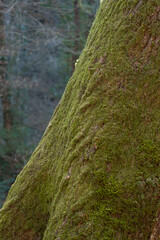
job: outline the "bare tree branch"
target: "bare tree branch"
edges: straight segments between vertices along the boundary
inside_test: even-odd
[[[7,6],[9,8],[3,11],[0,11],[0,13],[6,14],[12,11],[15,6],[17,3],[18,2],[15,2],[10,6],[9,7]],[[0,6],[2,7],[6,7],[6,6],[1,0],[0,2]]]

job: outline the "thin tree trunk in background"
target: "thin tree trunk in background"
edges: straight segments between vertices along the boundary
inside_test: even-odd
[[[2,97],[2,105],[3,119],[3,123],[4,127],[6,130],[10,130],[12,126],[12,118],[11,107],[11,103],[9,90],[8,89],[5,93],[5,91],[2,93],[4,93]]]
[[[11,108],[10,89],[6,80],[7,65],[5,47],[5,38],[4,25],[3,16],[1,12],[0,14],[0,87],[2,103],[2,104],[3,124],[5,129],[8,130],[10,130],[12,126],[12,119]],[[0,0],[0,11],[3,11],[3,4]]]

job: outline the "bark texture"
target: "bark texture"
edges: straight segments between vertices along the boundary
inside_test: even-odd
[[[160,26],[160,11],[159,0],[103,0],[92,27],[85,47],[79,59],[74,72],[67,86],[63,96],[45,132],[43,137],[28,163],[21,172],[12,186],[6,201],[0,213],[0,240],[6,240],[92,240],[137,240],[160,239],[159,231],[154,232],[158,225],[156,221],[159,207],[160,145]]]
[[[2,13],[4,9],[4,4],[1,0],[0,2],[0,95],[2,102],[2,103],[3,123],[4,127],[7,131],[10,131],[12,126],[12,117],[11,108],[10,89],[8,85],[7,78],[6,80],[7,66],[6,50],[5,39],[5,34],[3,17],[4,17]]]

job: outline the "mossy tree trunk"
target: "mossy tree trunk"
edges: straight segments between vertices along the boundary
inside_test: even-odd
[[[158,240],[160,237],[156,229],[159,224],[156,220],[159,207],[160,145],[160,64],[160,11],[159,0],[121,0],[115,1],[103,0],[92,27],[85,47],[80,57],[75,70],[67,86],[63,96],[45,132],[43,137],[28,163],[19,175],[11,188],[6,201],[0,213],[0,240],[36,240],[40,239],[47,240],[57,239],[80,240],[119,240],[146,240],[151,239]]]

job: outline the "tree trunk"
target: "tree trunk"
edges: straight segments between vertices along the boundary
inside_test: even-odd
[[[0,12],[1,10],[0,17],[0,93],[2,100],[2,105],[3,123],[4,127],[7,131],[11,129],[12,125],[12,120],[11,107],[10,90],[8,84],[6,80],[7,64],[6,58],[5,39],[4,25],[2,12],[3,10],[3,4],[0,0]]]
[[[4,128],[7,130],[11,130],[12,125],[12,121],[11,106],[11,102],[10,98],[9,89],[7,92],[3,92],[2,100],[2,104],[3,120]]]
[[[160,210],[157,215],[157,217],[155,225],[152,232],[150,240],[159,240],[160,238]]]
[[[159,45],[160,41],[160,11],[159,2],[155,0],[115,1],[103,0],[92,27],[85,47],[80,57],[75,70],[67,86],[63,96],[37,148],[28,163],[19,175],[11,188],[6,201],[0,213],[0,239],[5,240],[54,240],[77,240],[113,240],[148,240],[153,232],[159,204],[160,144],[160,83],[159,75],[160,49]],[[160,238],[159,233],[154,240]]]

